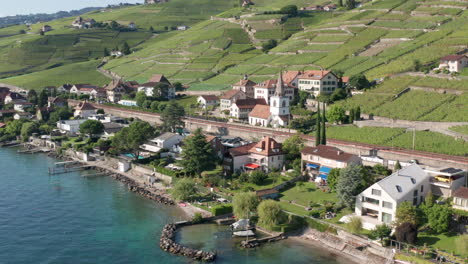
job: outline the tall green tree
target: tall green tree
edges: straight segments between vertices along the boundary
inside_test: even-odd
[[[353,88],[359,90],[371,87],[370,86],[370,83],[368,79],[362,74],[358,74],[350,77],[349,81],[349,85]]]
[[[80,133],[85,134],[86,134],[91,138],[93,138],[93,136],[103,133],[104,129],[104,125],[99,121],[95,120],[87,120],[81,124],[80,125]]]
[[[361,120],[361,109],[359,105],[354,112],[354,120],[358,120],[357,121]]]
[[[322,117],[321,132],[321,139],[320,144],[325,145],[327,144],[326,135],[326,110],[324,106]]]
[[[360,165],[352,164],[345,168],[341,169],[337,184],[336,185],[336,189],[337,195],[341,203],[345,206],[349,208],[353,208],[355,204],[355,198],[363,189],[364,183],[363,185],[364,178],[363,169]]]
[[[326,117],[329,122],[332,122],[338,124],[344,121],[346,117],[345,111],[344,108],[338,105],[332,105],[328,110],[326,113]]]
[[[188,178],[184,178],[182,179],[177,181],[174,185],[174,187],[172,191],[172,195],[176,200],[181,201],[185,201],[189,199],[198,192],[197,191],[195,184],[193,180]]]
[[[433,206],[428,210],[428,214],[427,216],[429,225],[431,229],[438,233],[440,233],[448,231],[452,213],[451,207],[450,206],[446,204],[442,205],[438,204],[433,204]]]
[[[397,160],[394,166],[394,169],[395,171],[400,170],[402,169],[401,165],[399,161],[400,160]]]
[[[267,228],[271,228],[276,225],[284,221],[285,219],[285,214],[282,210],[278,202],[277,202],[273,200],[264,200],[259,204],[258,208],[259,224]]]
[[[177,127],[183,127],[184,125],[183,118],[185,115],[185,111],[183,107],[178,104],[174,101],[171,101],[164,110],[161,114],[161,119],[163,123],[163,130],[166,131],[170,131],[174,132],[175,131]]]
[[[396,216],[396,225],[398,226],[404,223],[410,223],[416,226],[420,223],[419,222],[418,209],[414,206],[408,201],[407,201],[400,203],[400,204],[397,208],[395,218]]]
[[[317,107],[316,122],[315,127],[316,131],[315,138],[315,145],[317,146],[321,144],[321,121],[320,108],[320,104],[318,104]]]
[[[336,188],[340,174],[340,169],[338,168],[333,168],[328,175],[327,180],[328,187],[329,187],[331,191],[335,191],[336,189]]]
[[[392,231],[392,230],[390,227],[385,224],[380,224],[382,225],[377,225],[373,231],[376,237],[380,238],[381,242],[383,242],[383,239],[389,237]]]
[[[131,51],[129,44],[125,41],[122,47],[122,48],[121,52],[126,55],[128,55],[132,52]]]
[[[47,91],[48,90],[44,89],[40,92],[38,99],[38,105],[39,107],[43,107],[47,105],[48,103],[48,96]]]
[[[105,57],[110,56],[110,53],[108,49],[106,48],[108,47],[105,47],[103,52],[104,56]]]
[[[34,122],[25,122],[27,123],[23,123],[21,127],[21,138],[23,141],[24,142],[28,141],[29,137],[34,133],[35,133],[39,131],[39,127],[38,123]]]
[[[199,174],[203,171],[212,168],[215,164],[215,158],[210,143],[206,141],[206,137],[203,134],[200,128],[194,131],[193,135],[187,137],[184,141],[184,147],[181,155],[182,159],[181,163],[182,163],[187,174],[192,175]]]
[[[137,94],[135,96],[135,100],[136,102],[139,107],[143,107],[144,102],[147,100],[147,97],[144,91],[139,91],[141,92],[137,92]]]
[[[49,123],[55,125],[55,123],[61,120],[66,120],[70,119],[73,115],[73,114],[70,108],[66,107],[59,107],[61,108],[56,108],[55,111],[50,114]]]
[[[149,123],[141,121],[135,121],[115,134],[115,135],[112,139],[112,146],[123,152],[127,152],[132,153],[135,159],[138,159],[140,152],[140,146],[154,136],[155,130]]]
[[[249,218],[250,214],[255,212],[257,207],[259,203],[259,201],[255,193],[251,192],[242,192],[244,193],[239,193],[233,196],[233,212],[236,218],[239,219],[244,219]]]
[[[30,103],[37,105],[38,103],[38,97],[37,92],[33,89],[29,91],[27,98]]]
[[[291,161],[292,161],[301,157],[301,151],[304,147],[305,141],[300,135],[296,134],[286,139],[283,143],[283,149],[286,153],[286,160]]]

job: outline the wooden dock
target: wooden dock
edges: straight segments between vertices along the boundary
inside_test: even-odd
[[[91,169],[95,168],[95,166],[91,165],[85,165],[79,164],[79,166],[67,167],[61,167],[55,168],[57,167],[52,168],[48,168],[49,175],[53,175],[64,174],[74,172]]]

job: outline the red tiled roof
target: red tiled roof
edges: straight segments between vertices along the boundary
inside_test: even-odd
[[[341,79],[343,83],[348,83],[349,81],[349,77],[342,77]]]
[[[0,128],[2,128],[6,126],[6,124],[4,123],[0,123]]]
[[[249,150],[249,153],[252,153],[264,155],[268,156],[273,155],[277,155],[282,154],[282,144],[277,142],[273,139],[270,137],[265,137],[259,142]]]
[[[95,110],[96,108],[94,106],[87,102],[80,102],[78,106],[75,107],[76,110]]]
[[[150,78],[148,82],[153,82],[157,83],[162,82],[169,84],[171,83],[169,81],[164,75],[160,74],[156,74],[154,75]]]
[[[234,157],[237,156],[248,155],[251,148],[257,144],[258,143],[252,143],[241,146],[229,149],[229,151],[230,155]]]
[[[141,87],[155,87],[158,82],[148,82],[146,83],[138,85]]]
[[[243,93],[243,92],[239,90],[233,90],[235,89],[231,90],[230,90],[224,93],[220,98],[221,99],[231,99],[236,95],[239,93]]]
[[[269,105],[265,105],[257,104],[249,114],[249,116],[264,119],[268,119],[270,116],[270,107]]]
[[[305,79],[320,80],[325,76],[330,73],[332,72],[330,71],[312,70],[308,70],[310,71],[306,71],[301,75],[298,77],[301,79]]]
[[[276,87],[276,84],[278,80],[276,79],[271,79],[269,80],[268,80],[258,83],[257,84],[255,87],[262,88],[272,88]]]
[[[234,104],[240,109],[252,109],[257,105],[266,105],[266,103],[265,99],[261,98],[254,99],[252,98],[249,98],[245,99],[238,99]]]
[[[288,71],[284,73],[283,72],[282,79],[283,77],[283,82],[289,85],[291,85],[291,82],[302,72],[298,71]]]
[[[449,55],[442,57],[441,60],[448,61],[457,61],[465,57],[468,57],[465,55]]]
[[[339,149],[335,147],[323,145],[320,145],[316,147],[305,147],[301,152],[301,153],[311,155],[319,156],[327,159],[339,161],[344,161],[346,162],[352,160],[352,158],[357,157],[356,155],[344,152]]]
[[[464,187],[462,187],[458,188],[453,194],[453,197],[463,198],[464,199],[468,199],[468,188]]]
[[[252,81],[247,79],[248,80],[243,79],[233,85],[234,86],[255,86],[256,84],[256,83]]]

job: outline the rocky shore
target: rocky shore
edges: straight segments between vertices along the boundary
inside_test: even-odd
[[[178,228],[178,224],[166,224],[163,229],[160,240],[160,247],[165,251],[173,254],[180,255],[191,258],[194,260],[210,262],[214,261],[216,257],[216,253],[193,249],[180,245],[174,241],[174,238]]]

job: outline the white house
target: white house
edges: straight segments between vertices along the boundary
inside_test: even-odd
[[[270,100],[271,97],[275,95],[276,87],[278,83],[278,79],[270,79],[272,80],[267,80],[259,83],[254,86],[254,98],[259,99],[265,99],[266,103],[269,104]],[[290,101],[294,99],[295,93],[296,88],[293,87],[288,84],[288,82],[284,81],[283,82],[284,96],[288,97]],[[285,76],[285,74],[282,75]],[[289,74],[288,77],[290,77]]]
[[[231,90],[230,90],[223,94],[220,98],[220,105],[221,111],[228,110],[229,110],[231,106],[236,100],[241,99],[246,99],[247,97],[245,93],[243,91],[239,90],[233,90],[235,89]]]
[[[15,120],[26,119],[32,119],[33,117],[34,116],[30,113],[28,112],[18,112],[14,114],[13,117]]]
[[[31,106],[35,105],[29,102],[18,102],[14,103],[14,110],[21,112],[25,112],[26,108],[33,107]]]
[[[239,99],[237,100],[231,105],[230,110],[230,116],[239,119],[246,119],[248,120],[250,112],[258,105],[267,105],[265,101],[265,99],[259,99],[247,98],[245,99]]]
[[[169,132],[166,132],[142,145],[141,148],[146,151],[155,153],[159,151],[164,148],[168,149],[172,149],[174,145],[178,144],[184,139],[181,135]]]
[[[235,90],[239,90],[245,93],[248,99],[249,98],[253,98],[254,96],[254,87],[256,84],[256,83],[250,80],[248,80],[248,76],[246,75],[243,76],[245,77],[238,82],[233,85],[232,84],[232,89]]]
[[[96,114],[97,110],[93,105],[85,101],[86,102],[80,102],[75,108],[74,117],[78,117],[78,116],[84,119],[86,119],[91,116]]]
[[[289,109],[289,97],[285,95],[285,91],[281,72],[277,80],[277,84],[275,88],[275,93],[272,97],[271,95],[269,105],[256,105],[249,115],[249,124],[257,126],[268,126],[277,127],[286,126],[289,124],[291,117]]]
[[[177,26],[177,30],[182,30],[183,31],[189,29],[189,26],[183,25],[179,26]]]
[[[466,67],[468,67],[468,56],[464,55],[447,55],[449,56],[442,57],[440,60],[439,67],[437,68],[442,69],[446,69],[450,71],[451,72],[460,72]]]
[[[374,184],[359,194],[356,198],[355,214],[363,219],[363,227],[370,230],[383,223],[390,224],[396,220],[396,211],[398,206],[403,202],[408,201],[413,205],[418,205],[423,202],[430,189],[429,176],[423,169],[416,164],[413,164],[398,171]]]
[[[456,209],[466,211],[468,211],[468,188],[464,187],[461,187],[457,189],[453,195],[453,208]]]
[[[215,106],[219,104],[219,99],[217,96],[213,95],[200,95],[197,99],[197,103],[204,109],[205,109],[209,106]]]
[[[62,120],[57,122],[57,127],[62,133],[66,133],[74,135],[75,134],[78,132],[79,132],[79,126],[87,120],[88,119],[76,119],[74,120]]]
[[[338,84],[339,80],[337,76],[330,71],[310,70],[311,71],[306,71],[298,77],[298,84],[299,90],[306,91],[313,94],[317,96],[321,94],[330,94],[338,88]]]

